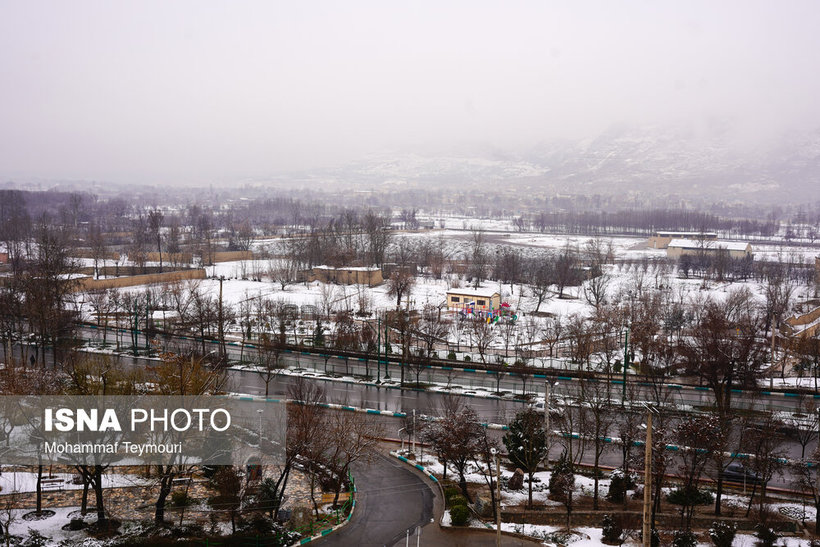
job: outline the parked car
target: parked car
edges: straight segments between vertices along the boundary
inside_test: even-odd
[[[721,474],[724,480],[734,482],[759,483],[761,480],[758,474],[738,463],[732,463],[727,466]]]

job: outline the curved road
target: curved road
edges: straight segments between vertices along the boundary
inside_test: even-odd
[[[351,545],[368,546],[391,546],[405,539],[406,530],[429,524],[433,518],[434,494],[425,482],[398,460],[379,453],[370,465],[358,465],[353,471],[356,478],[357,492],[357,501],[353,516],[346,526],[315,543],[324,546],[347,546]]]
[[[358,465],[354,470],[357,481],[357,500],[354,514],[348,525],[311,544],[342,547],[350,545],[388,547],[403,547],[407,541],[406,532],[410,531],[409,545],[438,546],[494,546],[496,537],[493,532],[470,529],[441,529],[433,519],[439,519],[443,511],[443,503],[436,487],[420,473],[392,457],[380,453],[370,465]],[[532,546],[540,543],[502,535],[502,546]]]

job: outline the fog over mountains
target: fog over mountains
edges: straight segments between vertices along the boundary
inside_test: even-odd
[[[649,197],[677,196],[683,199],[769,203],[789,203],[812,202],[820,199],[820,130],[788,134],[769,142],[747,143],[739,147],[735,138],[721,131],[705,137],[686,130],[620,126],[612,128],[594,139],[545,143],[520,153],[503,152],[496,149],[444,154],[428,153],[375,154],[337,168],[311,174],[343,184],[351,184],[361,188],[398,184],[420,187],[457,187],[461,189],[473,187],[484,191],[517,189],[548,193],[620,195],[639,194]]]

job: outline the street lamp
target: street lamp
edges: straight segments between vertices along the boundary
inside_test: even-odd
[[[546,447],[546,454],[545,461],[547,468],[549,465],[549,461],[551,445],[551,417],[550,413],[551,391],[551,387],[556,387],[560,384],[558,382],[552,383],[550,379],[545,379],[545,392],[544,411],[545,415],[544,419],[545,423]]]
[[[259,429],[258,433],[259,439],[259,448],[261,451],[262,443],[262,420],[263,408],[262,410],[261,408],[256,410],[257,413],[259,418]]]
[[[626,327],[624,346],[624,356],[622,368],[623,377],[622,392],[622,407],[624,407],[626,398],[627,382],[627,368],[630,361],[629,356],[629,348],[630,322],[627,322]]]

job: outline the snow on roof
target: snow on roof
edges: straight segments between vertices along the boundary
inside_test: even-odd
[[[705,237],[716,237],[718,233],[714,232],[695,232],[673,231],[657,231],[657,236],[679,236],[683,237],[690,236],[699,236],[701,235]]]
[[[379,270],[379,267],[335,267],[324,265],[320,265],[313,268],[319,270],[342,271],[368,271],[370,272]]]
[[[489,298],[500,293],[496,290],[488,288],[480,288],[475,289],[471,288],[454,288],[447,291],[447,294],[482,297],[486,297]]]
[[[723,249],[733,251],[746,251],[750,243],[738,242],[711,241],[703,242],[695,240],[685,239],[672,239],[668,245],[669,248],[698,249]]]

